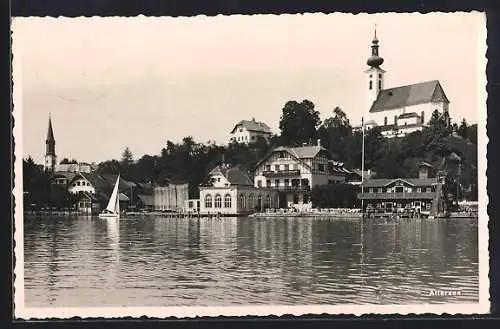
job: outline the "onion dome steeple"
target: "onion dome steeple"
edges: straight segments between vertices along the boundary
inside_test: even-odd
[[[378,40],[376,32],[376,28],[375,26],[374,36],[371,47],[372,48],[372,52],[370,57],[369,57],[367,61],[367,65],[371,66],[373,68],[377,68],[381,65],[383,64],[384,60],[383,58],[379,56],[378,48],[379,50]]]

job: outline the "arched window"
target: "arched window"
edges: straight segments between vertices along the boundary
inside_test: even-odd
[[[272,199],[270,195],[267,195],[267,198],[266,207],[272,208],[273,207],[272,203]]]
[[[255,198],[253,194],[250,194],[248,198],[248,208],[250,209],[254,209],[255,205]]]
[[[380,79],[378,82],[378,89],[381,90],[382,88],[382,82]]]
[[[240,194],[239,199],[238,207],[241,209],[245,209],[245,194],[241,193],[243,194]]]
[[[221,195],[217,194],[215,197],[215,208],[221,208],[222,206],[222,199]]]
[[[260,209],[262,208],[262,196],[263,195],[259,194],[257,200],[257,208]]]
[[[384,125],[387,125],[387,117],[384,117]]]
[[[231,195],[227,194],[224,197],[224,207],[227,208],[231,208]]]
[[[206,194],[205,201],[205,208],[212,208],[212,198],[210,194],[208,194],[207,196]]]
[[[369,83],[369,90],[372,90],[372,80],[370,80]]]

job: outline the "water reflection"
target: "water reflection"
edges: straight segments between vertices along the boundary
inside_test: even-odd
[[[25,293],[27,306],[146,306],[259,304],[416,303],[470,302],[478,300],[478,271],[477,224],[467,220],[410,220],[384,224],[348,219],[333,219],[315,220],[296,218],[266,220],[243,218],[203,219],[152,218],[104,220],[94,218],[25,218]],[[430,290],[446,288],[460,289],[462,295],[449,297],[427,295]]]

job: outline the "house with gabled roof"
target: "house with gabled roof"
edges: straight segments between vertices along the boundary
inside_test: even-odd
[[[255,165],[254,186],[258,188],[264,187],[273,189],[279,192],[279,208],[296,207],[312,207],[310,195],[311,189],[316,186],[344,182],[345,178],[349,171],[344,168],[343,163],[334,161],[331,155],[325,148],[320,145],[319,139],[317,145],[309,145],[298,147],[287,147],[281,146],[274,149],[270,152]]]
[[[239,167],[232,167],[224,163],[212,169],[208,174],[207,183],[200,186],[199,213],[205,215],[246,215],[258,211],[262,211],[269,208],[278,208],[278,191],[267,188],[256,188],[247,173]]]
[[[365,71],[366,78],[367,102],[364,118],[365,122],[374,122],[382,129],[382,134],[386,137],[400,137],[415,131],[422,130],[431,117],[433,112],[436,110],[442,113],[449,111],[449,101],[440,82],[436,80],[422,82],[389,88],[385,88],[385,71],[380,67],[384,62],[383,58],[379,56],[379,43],[375,30],[375,35],[371,45],[372,53],[367,62],[369,69]],[[362,127],[355,127],[356,130]]]
[[[256,121],[254,117],[252,120],[242,120],[237,123],[229,133],[229,143],[238,143],[247,144],[255,142],[258,140],[259,136],[263,137],[266,141],[270,138],[272,134],[271,130],[268,125],[262,122]]]

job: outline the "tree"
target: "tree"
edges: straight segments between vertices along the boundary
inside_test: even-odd
[[[333,111],[334,116],[325,120],[318,130],[318,134],[321,140],[322,145],[337,159],[346,153],[347,141],[352,134],[352,128],[346,115],[338,106]]]
[[[453,127],[450,123],[450,119],[447,111],[441,114],[438,110],[435,110],[432,115],[427,126],[423,129],[424,138],[424,142],[426,151],[429,151],[436,155],[443,156],[447,156],[450,152],[446,140],[446,139],[451,133]]]
[[[284,145],[291,146],[298,146],[304,143],[310,143],[316,139],[318,135],[317,133],[317,129],[321,122],[318,111],[315,111],[315,106],[310,100],[304,100],[300,103],[294,101],[290,101],[286,103],[282,110],[282,115],[280,119],[279,127],[281,132],[281,141]]]
[[[345,208],[358,207],[360,203],[357,198],[357,194],[359,191],[359,187],[354,185],[348,184],[330,184],[326,185],[317,186],[313,187],[311,193],[311,200],[314,207],[321,208]]]
[[[465,139],[469,138],[468,137],[468,126],[466,121],[464,117],[460,125],[457,129],[457,134],[461,137]]]
[[[369,130],[365,134],[365,169],[374,169],[379,161],[384,157],[386,149],[385,147],[384,137],[382,136],[381,129],[378,125]]]
[[[122,153],[121,163],[126,166],[131,164],[133,161],[133,155],[129,147],[126,147]]]

